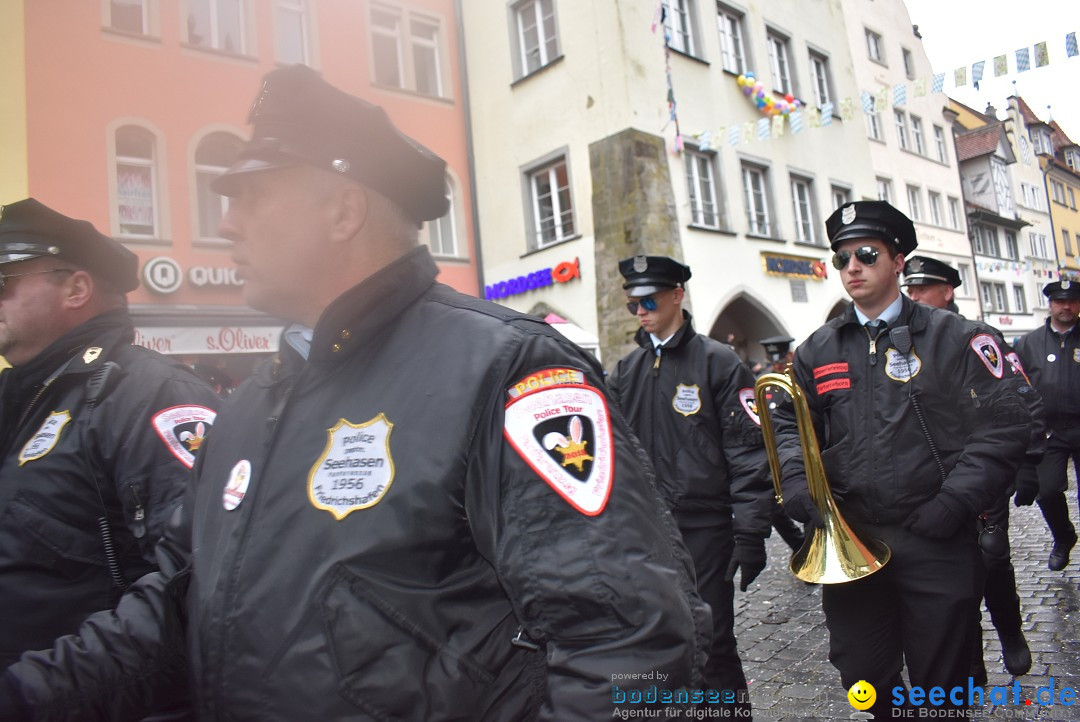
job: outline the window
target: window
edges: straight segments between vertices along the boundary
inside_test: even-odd
[[[911,51],[906,48],[901,48],[902,52],[902,57],[905,75],[909,79],[915,79],[914,60]]]
[[[973,245],[976,254],[997,257],[1001,257],[997,229],[993,227],[979,226],[974,226]]]
[[[934,125],[933,128],[934,137],[937,159],[943,163],[947,163],[947,148],[944,131],[941,126]]]
[[[816,224],[815,219],[812,186],[812,181],[806,178],[791,176],[791,190],[794,209],[797,242],[812,244],[817,243],[815,231]]]
[[[1044,128],[1036,127],[1030,129],[1031,140],[1036,154],[1040,154],[1053,155],[1053,148],[1050,134]]]
[[[950,220],[950,226],[954,229],[960,229],[961,227],[960,217],[961,217],[959,200],[957,198],[949,197],[948,201]]]
[[[1068,166],[1075,171],[1080,171],[1080,151],[1073,149],[1068,149],[1064,151],[1065,162]]]
[[[135,34],[146,35],[151,34],[150,13],[149,0],[109,0],[107,24],[112,29]]]
[[[1048,241],[1046,234],[1031,232],[1029,235],[1029,241],[1032,256],[1042,259],[1050,259]]]
[[[1051,193],[1054,201],[1063,205],[1066,203],[1065,196],[1065,186],[1060,182],[1050,178]]]
[[[925,148],[923,136],[922,122],[920,117],[910,115],[911,132],[914,149],[919,155],[925,155]]]
[[[153,238],[158,237],[157,213],[156,138],[149,130],[135,126],[123,126],[116,131],[115,142],[116,199],[119,236]]]
[[[816,105],[820,107],[831,101],[832,96],[830,89],[828,66],[828,61],[826,57],[811,50],[809,54],[811,74]]]
[[[1032,184],[1021,182],[1021,193],[1023,205],[1036,210],[1045,211],[1045,205],[1043,203],[1044,195],[1042,189]]]
[[[866,28],[865,32],[869,58],[877,62],[881,63],[885,62],[883,51],[882,35]]]
[[[1001,283],[992,283],[995,303],[995,310],[1002,312],[1008,312],[1007,298],[1005,285]]]
[[[718,6],[718,15],[717,19],[721,44],[722,63],[725,70],[737,74],[743,74],[746,69],[746,59],[743,37],[743,15],[722,6]]]
[[[1006,258],[1010,260],[1019,260],[1019,253],[1016,233],[1010,230],[1005,230],[1005,236]]]
[[[744,163],[742,170],[744,190],[749,229],[750,234],[766,236],[770,235],[771,228],[765,168]]]
[[[559,51],[554,4],[554,0],[528,0],[515,6],[514,10],[518,44],[518,77],[525,76],[549,64],[559,56]]]
[[[1071,241],[1069,231],[1065,229],[1062,229],[1062,236],[1064,251],[1065,255],[1069,256],[1073,255],[1073,250]]]
[[[968,295],[969,293],[966,289],[970,289],[970,267],[966,264],[958,264],[957,268],[961,283],[956,292],[959,295]]]
[[[1070,187],[1066,190],[1068,191],[1069,203],[1070,208],[1076,210],[1076,205],[1074,193],[1073,188]]]
[[[1014,307],[1016,313],[1027,313],[1026,297],[1023,286],[1014,284],[1012,287],[1013,291]]]
[[[456,217],[455,196],[451,182],[447,179],[445,183],[445,193],[449,201],[448,212],[438,219],[427,221],[423,232],[426,242],[435,256],[454,257],[460,257],[464,255],[458,245],[458,237],[456,223]]]
[[[1002,313],[1006,313],[1008,309],[1006,301],[1006,290],[1004,284],[999,283],[981,282],[980,285],[981,298],[984,310]]]
[[[443,97],[440,52],[440,27],[437,20],[414,13],[404,14],[401,10],[373,6],[371,10],[372,47],[375,82],[381,85],[400,88],[435,97]],[[408,34],[403,33],[407,26]],[[408,51],[403,50],[407,43]]]
[[[542,248],[557,242],[573,237],[576,232],[570,190],[568,167],[565,157],[560,157],[553,162],[529,173],[528,179],[533,225],[533,248]]]
[[[943,226],[942,203],[941,193],[932,191],[928,191],[928,197],[931,223],[937,226]]]
[[[890,180],[878,177],[876,180],[877,196],[879,200],[885,201],[891,203],[892,199],[892,191],[891,182]]]
[[[833,185],[831,189],[832,194],[833,210],[839,208],[847,203],[851,201],[851,193],[850,189]]]
[[[209,186],[211,181],[223,173],[234,161],[243,142],[240,138],[229,133],[218,132],[207,135],[199,144],[195,152],[195,173],[199,236],[203,239],[219,237],[218,230],[223,216],[228,207],[228,198],[212,192]]]
[[[278,63],[283,65],[300,64],[310,64],[309,54],[308,27],[306,0],[277,0],[275,10],[275,56]]]
[[[900,149],[907,150],[909,147],[909,142],[907,130],[907,117],[904,111],[900,110],[894,110],[894,116],[899,142]]]
[[[865,114],[866,116],[868,128],[868,136],[872,139],[882,141],[881,120],[880,114],[876,109]]]
[[[684,155],[691,212],[691,224],[717,229],[722,226],[721,212],[717,200],[718,196],[716,184],[715,155],[688,148]]]
[[[788,42],[787,38],[773,31],[768,31],[767,36],[767,44],[773,90],[784,94],[795,93],[792,85],[788,49]]]
[[[663,5],[665,12],[665,25],[668,37],[668,47],[690,55],[695,55],[694,20],[694,9],[692,0],[663,0]]]
[[[915,186],[907,185],[907,194],[911,220],[916,221],[921,221],[920,194],[920,189]]]
[[[246,9],[244,0],[187,0],[187,38],[189,43],[196,46],[237,54],[246,53]]]

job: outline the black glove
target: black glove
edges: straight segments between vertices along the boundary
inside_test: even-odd
[[[822,528],[824,524],[817,508],[814,504],[808,490],[785,497],[782,507],[786,514],[796,521],[810,525],[810,528]]]
[[[1017,507],[1032,505],[1039,493],[1039,483],[1037,471],[1035,465],[1031,463],[1024,463],[1019,470],[1016,481],[1016,490],[1014,502]]]
[[[940,493],[929,501],[916,508],[903,523],[903,526],[914,533],[929,539],[943,540],[952,538],[959,531],[967,517],[963,512],[963,506],[946,493]]]
[[[748,587],[766,566],[766,552],[764,539],[741,535],[736,537],[735,546],[726,576],[727,581],[733,581],[737,572],[741,567],[740,591],[745,592]]]

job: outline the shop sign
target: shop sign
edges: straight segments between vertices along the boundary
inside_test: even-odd
[[[210,286],[243,286],[243,280],[239,277],[236,269],[231,267],[218,267],[194,266],[188,270],[188,279],[191,284],[197,287]]]
[[[815,259],[781,254],[762,253],[764,267],[766,274],[792,278],[798,278],[815,280],[819,281],[827,278],[827,270],[824,262]]]
[[[144,283],[151,291],[161,294],[171,294],[179,289],[183,279],[182,269],[178,263],[170,257],[158,256],[147,261],[144,265],[142,274]]]
[[[999,325],[1005,325],[1009,326],[1013,325],[1014,321],[1012,317],[1007,315],[1003,315],[998,318]]]
[[[134,343],[165,354],[257,353],[269,353],[278,351],[278,340],[283,329],[279,327],[245,326],[190,326],[186,327],[136,327]]]
[[[485,286],[485,300],[495,300],[521,294],[558,283],[566,283],[575,278],[580,279],[579,258],[572,261],[567,261],[560,263],[553,267],[540,270],[532,273]]]

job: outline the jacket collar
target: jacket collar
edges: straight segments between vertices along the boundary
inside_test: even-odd
[[[1057,336],[1062,337],[1067,337],[1076,334],[1080,328],[1080,321],[1074,324],[1072,328],[1068,331],[1063,333],[1056,330],[1052,325],[1052,320],[1050,316],[1047,316],[1044,322],[1048,331]]]
[[[683,309],[682,314],[684,319],[684,323],[675,333],[661,348],[668,350],[679,347],[683,345],[696,335],[693,325],[691,313]],[[635,341],[643,348],[649,351],[654,351],[654,346],[650,335],[640,327],[635,335]]]
[[[908,326],[913,334],[926,328],[931,311],[931,307],[913,301],[905,295],[901,294],[901,310],[898,318],[890,327]],[[844,313],[839,317],[841,326],[851,325],[861,326],[853,303],[849,303]]]
[[[94,371],[108,360],[114,348],[123,343],[130,344],[134,337],[133,323],[126,309],[115,309],[101,314],[72,329],[56,340],[29,362],[10,371],[13,380],[17,379],[21,386],[35,386],[51,376],[72,373],[85,373]]]

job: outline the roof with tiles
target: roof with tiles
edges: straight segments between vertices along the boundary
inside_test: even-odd
[[[973,130],[965,131],[956,135],[956,149],[958,160],[962,161],[994,153],[998,148],[1002,138],[1002,129],[1000,121]]]

